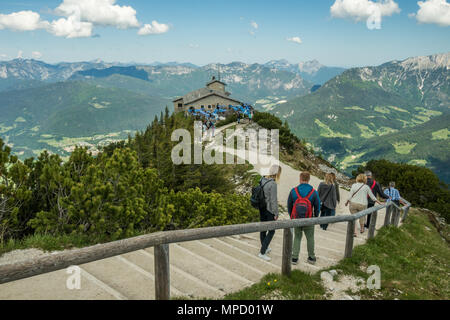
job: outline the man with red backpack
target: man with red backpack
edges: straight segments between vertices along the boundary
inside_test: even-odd
[[[382,188],[378,182],[373,179],[373,177],[372,172],[366,170],[365,174],[367,177],[367,184],[371,189],[372,192],[377,198],[378,196],[386,200],[390,198],[383,192]],[[368,201],[368,208],[374,207],[375,203],[369,196]],[[371,215],[370,213],[367,217],[367,220],[365,226],[368,229],[370,227]]]
[[[321,204],[318,192],[309,184],[310,178],[310,172],[302,172],[300,176],[300,185],[291,190],[288,200],[288,211],[292,219],[304,219],[318,217],[320,213],[320,208]],[[308,258],[307,262],[311,264],[316,264],[316,259],[314,251],[314,234],[315,226],[308,226],[306,227],[294,228],[294,239],[292,257],[292,264],[296,265],[298,262],[301,244],[302,235],[305,233],[307,241]]]

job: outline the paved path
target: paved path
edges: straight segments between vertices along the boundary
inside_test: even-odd
[[[226,294],[240,290],[257,282],[266,274],[272,272],[281,273],[282,231],[277,231],[271,245],[273,250],[270,254],[272,261],[266,263],[257,257],[260,248],[259,234],[252,234],[176,244],[170,245],[171,292],[172,296],[197,298],[201,297],[220,298]],[[154,299],[154,262],[153,247],[120,256],[90,263],[81,266],[81,290],[67,290],[66,282],[69,275],[63,270],[0,285],[0,300],[9,299],[85,299],[89,300],[132,299]],[[343,258],[346,233],[346,224],[336,224],[329,227],[328,232],[316,227],[315,242],[316,246],[317,264],[313,266],[306,263],[306,241],[302,241],[299,265],[292,267],[311,273],[333,265]],[[280,163],[283,169],[279,189],[279,203],[286,207],[287,196],[292,187],[298,184],[299,172],[286,164]],[[348,192],[341,188],[341,203],[337,211],[338,215],[349,214],[347,209],[342,203],[347,198]],[[368,232],[355,238],[355,245],[364,244]],[[377,223],[377,228],[381,227],[384,220],[384,214],[380,214]],[[311,183],[317,189],[320,180],[313,176]],[[288,219],[288,215],[284,214],[279,219]],[[256,171],[261,169],[255,166]]]

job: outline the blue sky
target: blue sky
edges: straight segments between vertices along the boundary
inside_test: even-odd
[[[42,60],[52,63],[63,61],[85,61],[99,58],[105,61],[137,62],[146,63],[157,61],[166,62],[170,61],[187,62],[203,65],[214,62],[228,63],[234,61],[250,63],[261,63],[276,59],[286,59],[291,62],[297,62],[315,59],[326,65],[347,67],[379,64],[392,60],[450,51],[450,27],[432,23],[421,24],[409,14],[418,13],[419,7],[416,1],[406,0],[395,0],[401,12],[382,17],[381,29],[369,30],[364,20],[356,22],[354,17],[341,18],[331,15],[330,10],[335,0],[283,0],[273,1],[257,0],[223,1],[181,0],[173,1],[116,0],[115,5],[130,6],[135,10],[140,26],[122,29],[95,22],[91,37],[68,38],[55,35],[42,28],[30,31],[14,31],[6,26],[0,32],[0,59],[5,60],[16,58],[20,50],[24,58],[30,58],[33,52]],[[0,30],[1,26],[1,15],[30,10],[39,14],[42,20],[51,21],[62,17],[53,12],[64,0],[43,1],[39,0],[0,0]],[[139,28],[153,21],[169,26],[168,31],[160,34],[138,35]],[[301,44],[286,40],[293,37],[300,37]]]

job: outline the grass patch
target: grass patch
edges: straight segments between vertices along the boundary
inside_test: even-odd
[[[409,113],[410,112],[406,110],[398,107],[396,106],[389,106],[389,108],[390,108],[397,111],[405,113]]]
[[[338,132],[334,132],[330,127],[323,123],[318,119],[315,120],[316,125],[320,128],[320,135],[324,137],[333,138],[345,138],[350,139],[352,138],[351,135],[347,134],[343,134]]]
[[[348,110],[363,111],[365,111],[365,109],[358,106],[354,106],[350,107],[346,107],[343,109]]]
[[[418,144],[414,143],[402,142],[398,142],[393,144],[396,153],[405,155],[410,153],[414,147]]]
[[[227,295],[224,299],[227,300],[322,300],[326,298],[326,292],[323,286],[319,275],[313,275],[313,276],[298,270],[292,272],[291,277],[287,277],[275,274],[268,274],[258,283],[238,292]]]
[[[446,140],[450,138],[450,131],[446,128],[432,133],[432,140]]]
[[[381,229],[375,239],[368,241],[366,245],[355,247],[352,258],[343,260],[336,266],[330,269],[340,269],[346,274],[368,279],[368,275],[365,270],[368,266],[375,265],[379,266],[381,270],[381,290],[373,291],[366,289],[356,293],[364,299],[383,299],[392,300],[396,298],[401,300],[416,299],[450,299],[450,250],[449,245],[439,234],[429,220],[425,213],[415,209],[411,209],[407,220],[400,228],[390,227]]]
[[[415,159],[410,161],[409,160],[408,164],[420,166],[426,166],[428,162],[426,161],[428,160],[419,159]]]
[[[378,106],[374,108],[374,111],[377,112],[385,114],[390,114],[391,112],[391,110],[389,108],[385,107]]]
[[[367,126],[362,124],[356,123],[356,124],[361,131],[361,137],[367,139],[369,139],[375,136],[375,133]]]

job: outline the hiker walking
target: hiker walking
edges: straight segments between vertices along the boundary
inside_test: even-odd
[[[336,199],[338,204],[339,204],[341,200],[340,199],[340,187],[338,182],[337,181],[336,174],[333,172],[330,173],[333,179],[333,182],[335,186],[336,190]]]
[[[260,222],[277,221],[279,213],[278,211],[277,184],[279,183],[282,169],[279,165],[273,165],[270,169],[269,174],[261,179],[259,186],[253,189],[252,200],[252,205],[258,208],[260,212]],[[258,255],[258,257],[266,261],[271,261],[271,258],[267,254],[271,253],[271,248],[269,246],[275,233],[275,229],[270,231],[262,232],[260,234],[261,249]]]
[[[402,205],[401,204],[405,205],[404,201],[402,200],[399,191],[394,187],[396,186],[395,182],[390,182],[389,184],[389,188],[386,188],[384,192],[384,194],[388,196],[390,198],[386,201],[391,201],[395,203],[398,206]]]
[[[368,208],[368,197],[375,203],[381,204],[372,192],[370,188],[367,184],[367,176],[363,174],[357,175],[356,182],[352,186],[350,191],[350,195],[346,203],[346,206],[350,205],[350,214],[356,214]],[[362,235],[365,231],[364,223],[365,219],[363,216],[360,220],[360,231]],[[354,232],[354,236],[357,237],[356,228],[356,223],[355,225]]]
[[[321,205],[318,192],[309,184],[310,178],[310,172],[302,172],[300,175],[300,184],[291,190],[288,200],[288,209],[291,219],[301,219],[318,217],[319,215]],[[316,260],[314,244],[314,233],[315,225],[309,226],[294,228],[294,239],[292,257],[292,264],[296,265],[298,262],[300,251],[302,237],[304,232],[306,237],[308,256],[307,262],[311,264],[315,264]]]
[[[380,197],[387,200],[389,197],[385,195],[379,183],[373,179],[373,176],[371,171],[366,171],[365,174],[367,178],[367,184],[370,188],[375,197]],[[365,224],[365,228],[369,228],[370,226],[371,214],[367,215],[367,220]],[[375,203],[372,199],[368,198],[368,208],[374,207]]]
[[[331,217],[336,215],[337,197],[337,193],[335,184],[331,173],[327,173],[325,177],[325,181],[320,183],[318,188],[318,192],[321,204],[321,217]],[[329,224],[324,224],[319,226],[325,231],[327,230]]]

